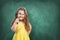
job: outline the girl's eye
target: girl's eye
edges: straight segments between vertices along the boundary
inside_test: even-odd
[[[20,14],[23,15],[25,14]]]
[[[24,15],[25,14],[19,13],[20,15]]]
[[[19,14],[21,14],[20,12]]]

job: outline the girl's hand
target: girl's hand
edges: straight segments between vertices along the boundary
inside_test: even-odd
[[[19,19],[17,17],[11,28],[11,29],[14,33],[16,31],[16,27],[19,21]]]

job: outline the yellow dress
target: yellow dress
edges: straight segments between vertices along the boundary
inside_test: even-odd
[[[19,22],[16,27],[16,31],[15,32],[12,40],[30,40],[29,36],[24,26],[26,25],[22,22]]]

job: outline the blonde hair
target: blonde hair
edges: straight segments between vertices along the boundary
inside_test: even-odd
[[[26,18],[25,16],[24,20],[22,20],[25,24],[25,28],[28,32],[30,29],[28,18],[28,15],[26,9],[27,8],[21,7],[19,9],[18,7],[17,13],[16,11],[15,17],[12,22],[11,26],[12,26],[14,22],[17,17],[17,15],[19,11],[19,10],[23,10],[25,14]]]

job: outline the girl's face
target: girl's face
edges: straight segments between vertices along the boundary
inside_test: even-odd
[[[19,10],[18,13],[18,15],[17,15],[20,20],[23,20],[25,16],[25,14],[23,10]]]

